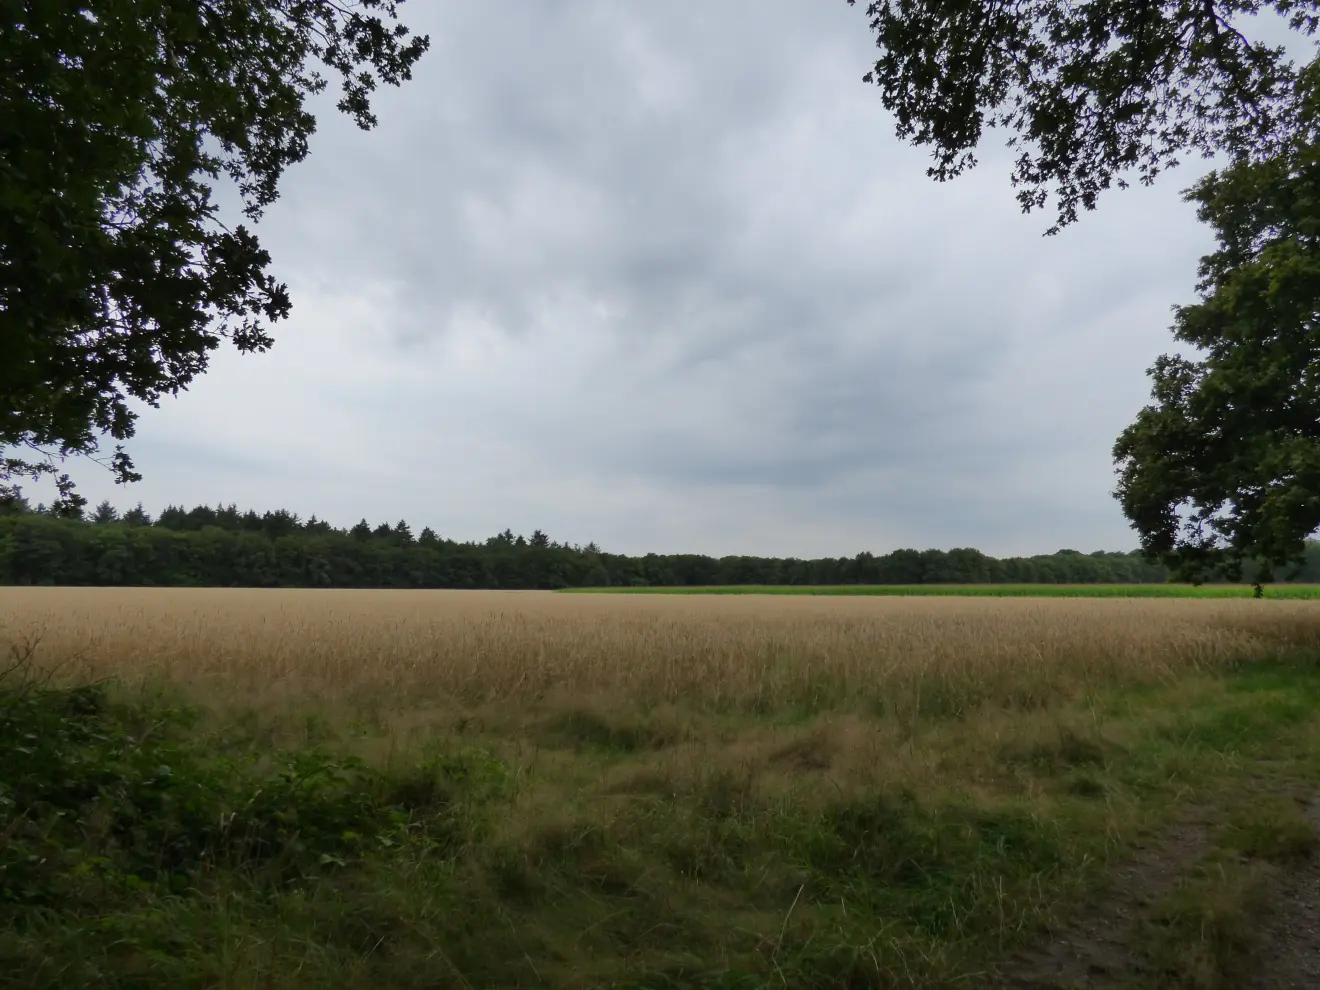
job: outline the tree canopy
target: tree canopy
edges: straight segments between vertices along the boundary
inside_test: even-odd
[[[1263,162],[1242,161],[1207,176],[1189,193],[1218,239],[1218,249],[1201,260],[1199,302],[1176,309],[1175,338],[1193,349],[1193,356],[1165,355],[1151,368],[1153,401],[1119,439],[1113,452],[1121,467],[1118,494],[1147,551],[1165,557],[1190,576],[1238,571],[1245,556],[1258,556],[1278,567],[1298,560],[1306,537],[1320,527],[1320,62],[1307,71],[1299,85],[1302,125],[1284,150]]]
[[[1266,158],[1294,132],[1298,113],[1294,85],[1298,72],[1283,48],[1248,38],[1239,27],[1244,17],[1270,11],[1281,16],[1294,31],[1309,38],[1320,24],[1315,3],[1293,0],[986,0],[876,0],[865,8],[881,54],[866,80],[879,86],[884,106],[895,114],[899,136],[932,148],[931,175],[944,181],[975,165],[974,151],[987,129],[1002,129],[1018,155],[1011,177],[1024,211],[1044,206],[1051,192],[1056,195],[1057,226],[1075,221],[1080,209],[1093,209],[1101,192],[1133,175],[1147,184],[1186,153]]]
[[[882,54],[866,80],[877,84],[902,136],[933,149],[932,177],[947,180],[975,164],[974,150],[988,128],[1004,129],[1017,156],[1010,179],[1026,212],[1056,197],[1054,232],[1096,205],[1099,193],[1132,177],[1148,184],[1185,154],[1220,155],[1229,165],[1208,175],[1187,193],[1220,243],[1200,264],[1200,302],[1175,309],[1175,337],[1189,353],[1162,356],[1150,370],[1153,400],[1113,447],[1120,480],[1115,493],[1147,552],[1190,579],[1239,574],[1248,560],[1258,581],[1273,569],[1303,559],[1306,538],[1320,526],[1320,246],[1320,170],[1317,166],[1317,62],[1297,66],[1283,47],[1248,38],[1242,27],[1255,15],[1277,16],[1299,38],[1311,39],[1320,23],[1315,0],[1008,0],[878,0],[866,8]]]
[[[19,500],[0,512],[0,584],[438,588],[554,588],[596,586],[806,585],[972,583],[1124,583],[1165,581],[1169,572],[1134,553],[1080,553],[1072,549],[1035,557],[995,559],[973,549],[933,550],[901,549],[887,554],[805,560],[746,556],[713,557],[696,554],[646,554],[638,557],[605,552],[595,545],[570,546],[537,529],[529,538],[508,529],[481,542],[445,539],[426,526],[415,536],[407,521],[374,525],[364,520],[346,530],[282,509],[260,513],[231,506],[166,507],[155,519],[139,505],[120,514],[107,501],[86,518],[53,518],[47,509],[33,510]]]
[[[322,70],[341,77],[339,108],[365,129],[375,125],[370,96],[380,83],[401,84],[430,43],[398,23],[397,0],[2,0],[0,9],[0,269],[0,497],[16,498],[15,478],[54,472],[55,460],[69,454],[97,455],[104,435],[121,442],[135,432],[131,399],[151,404],[188,386],[225,338],[241,351],[263,351],[273,343],[267,327],[290,312],[289,291],[269,270],[270,258],[249,226],[222,222],[214,193],[216,182],[232,181],[252,222],[276,199],[283,170],[306,157],[316,122],[306,103],[328,85]],[[138,477],[121,443],[107,459],[120,481]],[[60,505],[76,510],[83,503],[63,476]]]

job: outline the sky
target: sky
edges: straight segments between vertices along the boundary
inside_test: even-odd
[[[123,489],[93,465],[70,471],[93,504],[226,504],[313,514],[339,525],[402,519],[463,541],[506,529],[627,552],[832,556],[910,548],[973,546],[996,555],[1134,548],[1136,541],[1113,498],[1112,441],[1149,397],[1145,369],[1171,345],[1171,305],[1193,300],[1197,260],[1213,243],[1180,195],[1204,167],[1185,165],[1150,187],[1111,192],[1077,224],[1046,238],[1052,213],[1021,214],[1008,181],[1010,158],[992,131],[975,171],[943,185],[925,177],[928,153],[900,142],[876,89],[861,82],[875,55],[862,4],[770,0],[683,4],[421,0],[403,6],[404,21],[433,40],[411,83],[377,94],[378,129],[364,134],[325,101],[309,159],[286,174],[280,199],[257,228],[295,302],[267,355],[220,351],[190,391],[143,412],[131,450],[146,480]]]

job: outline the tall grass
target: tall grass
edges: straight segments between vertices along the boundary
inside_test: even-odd
[[[0,969],[35,987],[573,987],[973,987],[1045,926],[1061,924],[1137,834],[1176,817],[1181,804],[1240,804],[1241,777],[1269,775],[1306,785],[1320,777],[1320,609],[1307,601],[637,596],[568,596],[553,593],[0,588],[0,639],[53,675],[51,693],[0,691],[0,831],[21,841],[0,847]],[[1203,930],[1187,923],[1150,952],[1178,959]],[[1262,849],[1288,836],[1272,818],[1261,826]],[[55,688],[109,679],[105,694]]]
[[[438,703],[528,705],[563,697],[602,696],[624,706],[675,703],[709,711],[880,711],[919,708],[951,713],[985,702],[1031,706],[1090,687],[1163,681],[1180,673],[1320,644],[1320,614],[1308,603],[1250,601],[612,597],[519,592],[271,591],[165,589],[7,589],[0,593],[0,629],[41,642],[41,656],[69,678],[167,679],[229,696],[294,696],[315,701],[377,698],[415,705]]]

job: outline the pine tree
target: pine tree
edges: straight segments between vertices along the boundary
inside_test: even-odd
[[[134,508],[129,510],[123,514],[122,521],[126,524],[132,526],[141,526],[143,527],[152,525],[152,517],[145,511],[140,501]]]
[[[90,520],[96,524],[107,524],[114,523],[119,521],[119,514],[112,504],[107,500],[103,500],[96,508]]]

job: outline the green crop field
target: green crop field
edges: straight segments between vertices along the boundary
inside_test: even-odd
[[[761,585],[650,587],[620,587],[565,589],[566,594],[758,595],[835,596],[930,596],[1092,598],[1191,598],[1214,599],[1254,597],[1254,588],[1249,585],[1132,584],[1128,585],[1096,584],[930,584],[926,585],[885,585],[789,586]],[[1320,584],[1282,584],[1264,587],[1264,596],[1273,599],[1307,600],[1320,599]]]

